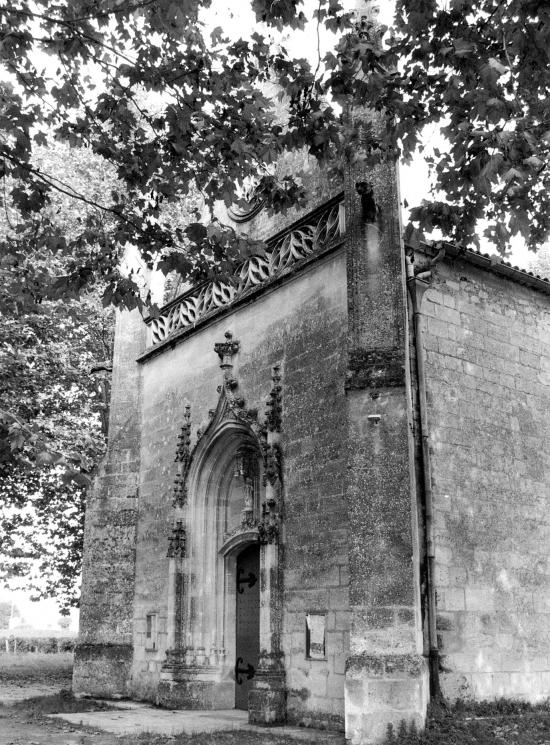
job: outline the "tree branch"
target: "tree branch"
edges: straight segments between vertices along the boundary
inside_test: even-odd
[[[68,184],[53,176],[44,174],[26,163],[24,163],[7,153],[2,154],[18,166],[22,167],[32,174],[57,191],[77,200],[96,208],[103,212],[108,212],[113,214],[119,219],[130,225],[141,233],[142,229],[119,210],[112,207],[106,206],[89,199],[75,190]],[[57,180],[58,184],[54,183]]]

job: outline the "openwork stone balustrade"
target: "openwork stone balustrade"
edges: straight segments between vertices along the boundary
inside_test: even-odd
[[[208,314],[229,305],[254,288],[267,283],[279,276],[295,264],[336,242],[344,232],[343,203],[334,203],[323,211],[314,213],[311,218],[290,229],[269,246],[264,256],[254,255],[247,259],[238,269],[233,278],[228,281],[212,281],[183,295],[164,310],[159,317],[150,321],[150,344],[155,345],[161,343],[176,332],[194,325],[202,318]]]

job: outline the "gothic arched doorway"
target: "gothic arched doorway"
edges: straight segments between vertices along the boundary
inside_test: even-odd
[[[279,537],[280,467],[278,444],[271,442],[272,431],[257,422],[257,413],[251,414],[235,401],[228,385],[221,389],[220,399],[207,427],[188,456],[187,466],[180,490],[186,498],[175,504],[174,527],[169,550],[167,649],[156,698],[159,704],[176,708],[211,709],[248,708],[250,722],[268,724],[283,722],[286,715],[285,673],[280,645],[281,610],[278,541]]]

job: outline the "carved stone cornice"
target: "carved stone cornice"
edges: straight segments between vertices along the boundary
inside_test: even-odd
[[[239,299],[248,295],[262,285],[266,285],[286,273],[294,271],[295,265],[338,243],[344,231],[341,217],[340,200],[331,202],[320,211],[316,211],[268,242],[268,247],[265,254],[251,256],[238,267],[234,275],[228,280],[216,280],[191,290],[161,309],[160,315],[147,321],[151,330],[151,345],[162,344],[186,328],[194,328],[201,319],[229,306]]]

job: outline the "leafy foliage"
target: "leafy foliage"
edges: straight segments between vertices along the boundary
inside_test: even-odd
[[[544,278],[550,278],[550,243],[542,247],[532,259],[529,263],[528,270]]]
[[[382,92],[377,100],[395,120],[394,135],[408,158],[419,141],[419,132],[426,123],[441,123],[449,146],[443,151],[435,150],[432,162],[440,198],[413,209],[412,216],[425,229],[437,225],[448,237],[467,243],[476,241],[475,229],[478,221],[484,218],[490,222],[484,234],[504,252],[512,235],[521,234],[530,248],[538,248],[548,237],[550,229],[549,206],[550,105],[547,94],[550,83],[550,7],[539,0],[453,0],[443,9],[434,1],[400,0],[397,12],[398,39],[381,61],[386,66],[393,59],[399,70],[391,81],[383,73],[373,74],[368,86],[378,86]]]
[[[117,271],[121,248],[129,243],[138,247],[148,266],[179,252],[178,271],[194,281],[219,270],[224,259],[235,260],[240,252],[227,225],[205,232],[192,222],[187,232],[162,217],[162,203],[177,203],[190,194],[200,193],[209,207],[219,200],[231,204],[236,184],[251,176],[259,179],[258,189],[272,212],[306,200],[298,174],[275,179],[272,168],[283,152],[305,147],[322,162],[349,157],[372,160],[398,149],[406,160],[415,152],[426,124],[440,123],[449,145],[432,155],[437,199],[413,207],[412,218],[422,229],[439,228],[450,239],[472,242],[479,219],[488,218],[487,235],[504,251],[510,235],[519,233],[535,248],[548,236],[549,75],[550,9],[539,0],[452,0],[443,7],[434,0],[398,0],[393,33],[381,41],[370,16],[357,25],[339,0],[320,0],[314,19],[339,35],[338,47],[313,69],[307,60],[293,58],[261,30],[303,29],[306,20],[300,0],[251,1],[259,27],[243,39],[230,40],[220,27],[209,32],[200,15],[211,1],[129,0],[34,2],[17,0],[0,11],[4,61],[11,83],[2,85],[0,123],[3,172],[13,180],[9,196],[23,218],[16,235],[7,242],[10,252],[41,246],[75,257],[67,276],[37,276],[41,293],[76,293],[100,275],[107,282],[106,298],[132,307],[143,302],[134,284]],[[46,141],[47,133],[97,154],[115,170],[119,184],[94,199],[66,186],[62,177],[32,163],[32,149]],[[27,228],[50,201],[54,189],[64,190],[91,209],[69,239],[46,221],[35,234]],[[357,135],[330,101],[343,101],[385,112],[388,128],[367,138],[366,147],[355,148]],[[277,80],[288,101],[286,116],[275,116],[264,86],[271,79]]]
[[[95,363],[110,356],[111,321],[104,313],[97,298],[79,302],[44,301],[32,312],[4,316],[0,329],[0,364],[4,372],[0,384],[1,417],[0,424],[0,541],[2,548],[0,579],[15,577],[36,577],[32,585],[39,596],[56,596],[65,608],[76,602],[78,591],[76,584],[79,575],[84,515],[85,490],[104,447],[102,420],[106,415],[107,401],[97,379],[89,373]]]
[[[44,246],[20,255],[15,268],[2,261],[0,276],[2,323],[0,327],[0,363],[3,373],[0,382],[0,580],[19,577],[26,586],[31,585],[39,596],[56,596],[65,610],[77,601],[84,514],[85,489],[104,448],[108,399],[105,379],[91,374],[92,369],[111,357],[112,313],[104,311],[97,290],[81,298],[45,299],[39,296],[38,274],[54,269],[63,270],[71,259]],[[74,181],[87,195],[114,179],[84,152],[72,151],[59,145],[46,150],[42,147],[34,155],[34,162],[58,171],[67,163],[71,166]],[[65,239],[76,233],[83,213],[68,196],[57,193],[34,222],[37,232],[46,223]],[[16,235],[21,220],[10,204],[6,204],[0,223],[6,235]]]
[[[20,577],[22,585],[34,591],[34,598],[55,597],[60,605],[61,612],[66,613],[71,606],[77,605],[79,594],[78,580],[80,573],[85,505],[85,487],[63,481],[60,469],[45,467],[39,470],[14,468],[9,474],[3,474],[0,486],[0,538],[2,542],[2,553],[0,561],[0,578],[4,580]]]

